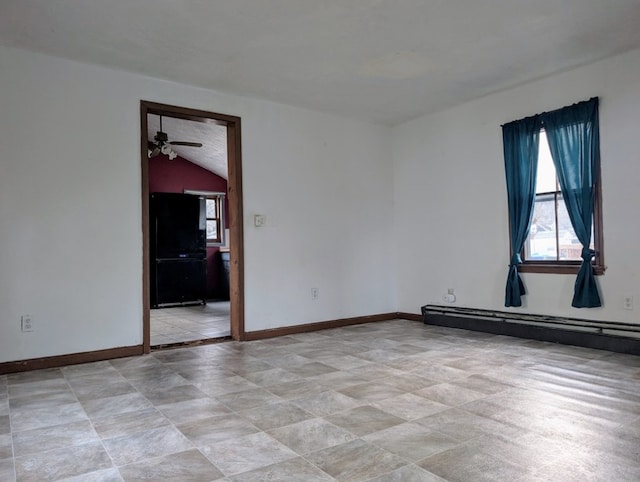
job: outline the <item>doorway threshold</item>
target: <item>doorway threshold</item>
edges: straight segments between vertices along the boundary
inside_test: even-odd
[[[170,343],[165,344],[153,345],[150,348],[151,351],[158,351],[188,347],[195,347],[205,345],[221,343],[232,341],[232,337],[230,336],[225,336],[212,338],[202,339],[190,341]]]

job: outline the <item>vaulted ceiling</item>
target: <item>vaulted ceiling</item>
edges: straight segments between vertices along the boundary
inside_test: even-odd
[[[213,172],[224,179],[228,179],[227,157],[227,136],[226,127],[215,123],[199,122],[167,116],[162,116],[162,131],[168,135],[169,142],[176,141],[196,142],[201,143],[202,147],[181,146],[177,145],[171,147],[178,155],[196,164]],[[154,142],[154,137],[160,129],[160,116],[153,114],[148,114],[147,123],[148,121],[147,137],[149,141]]]

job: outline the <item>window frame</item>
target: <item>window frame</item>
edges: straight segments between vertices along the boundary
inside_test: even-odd
[[[225,201],[226,193],[222,192],[183,189],[185,194],[189,194],[202,196],[206,199],[216,200],[216,210],[219,217],[212,218],[206,217],[206,211],[205,214],[205,222],[212,220],[216,220],[218,223],[218,238],[206,238],[206,247],[216,247],[225,246],[226,241],[225,236]]]
[[[595,255],[592,261],[592,265],[595,275],[604,275],[606,268],[604,257],[604,242],[602,216],[602,203],[601,172],[600,157],[597,158],[597,178],[595,186],[595,194],[593,220],[593,240]],[[525,248],[524,245],[520,254],[522,261],[518,266],[518,271],[522,273],[565,274],[577,274],[582,263],[582,260],[558,260],[554,261],[546,260],[525,260]],[[546,193],[536,193],[536,197],[542,195]]]

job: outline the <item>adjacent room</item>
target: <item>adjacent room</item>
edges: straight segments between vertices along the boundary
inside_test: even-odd
[[[538,2],[490,0],[480,2],[291,0],[204,2],[4,0],[0,12],[0,480],[441,481],[640,480],[640,316],[640,260],[633,254],[640,230],[636,212],[640,199],[640,4],[637,0]]]
[[[191,120],[147,113],[149,218],[150,267],[149,271],[150,335],[150,347],[161,347],[222,338],[230,336],[229,241],[229,225],[230,216],[227,201],[227,130],[225,126],[210,122],[205,119]]]

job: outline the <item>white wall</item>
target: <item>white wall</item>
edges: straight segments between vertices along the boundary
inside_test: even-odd
[[[246,98],[236,97],[127,73],[6,48],[0,50],[0,362],[134,345],[142,343],[142,254],[139,140],[139,103],[141,99],[235,115],[242,117],[244,191],[246,331],[395,311],[395,276],[392,258],[392,202],[389,128]],[[20,332],[20,314],[32,314],[35,332]],[[252,227],[254,213],[266,214],[267,226],[259,229]],[[310,288],[319,287],[319,300],[312,302]]]
[[[640,297],[640,259],[636,254],[640,230],[638,211],[640,202],[640,49],[632,52],[510,90],[485,97],[449,110],[399,125],[393,131],[395,218],[397,233],[398,310],[416,313],[427,303],[442,304],[442,296],[448,288],[454,288],[459,306],[489,309],[504,309],[504,293],[509,257],[506,194],[500,125],[506,122],[567,105],[596,96],[600,97],[600,128],[606,274],[598,277],[604,306],[597,309],[576,309],[570,307],[575,275],[522,274],[529,293],[524,299],[525,306],[515,311],[614,321],[639,323]],[[624,295],[635,296],[636,311],[626,311],[621,308]]]

